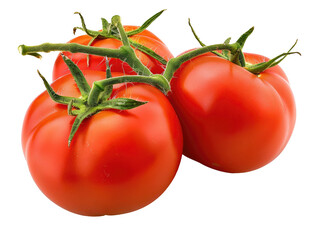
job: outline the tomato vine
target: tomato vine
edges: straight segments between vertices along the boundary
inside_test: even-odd
[[[117,101],[104,103],[97,106],[100,94],[108,87],[114,84],[128,82],[137,82],[146,83],[155,86],[165,94],[170,90],[170,82],[176,72],[182,64],[200,55],[211,52],[236,64],[255,74],[258,74],[263,71],[278,64],[287,56],[291,54],[300,53],[291,51],[297,42],[290,48],[288,52],[283,53],[272,59],[266,62],[253,65],[247,65],[245,61],[242,49],[247,39],[253,31],[253,27],[240,36],[236,42],[231,44],[229,43],[230,39],[227,39],[224,43],[211,45],[207,46],[200,41],[189,20],[189,24],[194,35],[202,47],[188,52],[171,59],[167,62],[153,51],[145,47],[138,45],[128,38],[128,37],[143,31],[158,17],[163,13],[164,9],[146,21],[142,26],[135,30],[126,32],[121,22],[121,18],[117,15],[113,16],[110,24],[102,17],[102,31],[96,31],[88,30],[83,17],[80,13],[76,12],[81,17],[82,27],[74,27],[74,32],[78,29],[82,30],[92,37],[92,41],[86,46],[74,43],[59,43],[55,44],[49,43],[45,43],[35,46],[20,45],[18,48],[21,55],[31,55],[37,57],[42,57],[38,52],[67,51],[73,53],[84,53],[106,57],[117,58],[128,63],[139,76],[124,76],[113,78],[111,76],[107,79],[95,82],[91,90],[81,73],[81,72],[71,60],[64,57],[64,60],[70,68],[73,75],[82,94],[82,102],[80,105],[79,101],[73,100],[66,101],[70,109],[74,106],[81,109],[81,114],[75,114],[71,111],[68,112],[72,115],[77,115],[69,140],[69,144],[83,119],[104,109],[111,108],[118,108],[127,109],[141,105],[142,103],[126,99],[125,103]],[[134,52],[133,47],[136,47],[162,63],[167,65],[162,75],[158,74],[152,74],[150,70],[139,60]],[[115,38],[122,41],[123,45],[118,49],[99,48],[90,46],[93,41],[99,38]],[[52,92],[43,76],[41,76],[49,93]],[[52,100],[63,99],[59,96],[57,99],[57,94],[51,94]],[[84,109],[83,104],[88,105]],[[106,94],[111,94],[108,90]],[[222,54],[218,53],[220,49]]]

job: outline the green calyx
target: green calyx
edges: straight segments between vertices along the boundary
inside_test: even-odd
[[[102,24],[102,30],[100,31],[96,31],[87,29],[84,19],[81,13],[77,12],[74,13],[80,16],[82,27],[74,27],[73,32],[74,34],[78,29],[84,31],[85,33],[93,38],[101,39],[110,38],[115,38],[119,39],[120,35],[119,36],[119,31],[117,30],[117,26],[114,26],[113,22],[109,23],[105,18],[101,18]],[[128,37],[138,34],[142,32],[147,29],[147,27],[151,25],[165,10],[165,9],[155,14],[147,20],[138,28],[134,30],[128,31],[126,33]],[[118,17],[116,14],[114,17]]]
[[[245,69],[252,73],[257,75],[261,73],[267,69],[277,65],[287,57],[288,55],[295,54],[302,55],[298,52],[291,52],[291,51],[295,46],[296,45],[298,40],[296,40],[296,41],[290,49],[285,53],[283,53],[273,58],[268,61],[256,64],[251,65],[247,65],[246,64]]]
[[[63,55],[63,59],[68,66],[81,93],[81,97],[77,98],[65,96],[60,95],[55,92],[47,81],[41,74],[38,70],[38,73],[43,81],[48,93],[52,100],[60,104],[68,105],[68,114],[76,117],[72,126],[68,141],[68,145],[70,146],[72,140],[79,127],[83,120],[101,111],[109,109],[113,109],[124,110],[131,109],[142,105],[147,102],[138,101],[133,99],[125,98],[116,98],[110,99],[111,94],[113,89],[113,84],[109,83],[104,84],[103,88],[95,84],[93,88],[90,87],[80,69],[69,59]],[[106,82],[113,79],[110,74],[109,67],[106,75],[106,79],[101,81]],[[113,80],[112,83],[119,83]],[[96,88],[100,88],[97,91]]]
[[[90,46],[97,39],[104,39],[111,38],[124,41],[122,40],[123,33],[120,33],[118,25],[118,22],[120,22],[120,18],[118,15],[114,15],[110,23],[104,18],[101,18],[102,24],[102,30],[100,31],[89,30],[86,26],[84,18],[80,12],[74,12],[80,16],[82,27],[74,27],[73,30],[74,35],[77,30],[82,30],[88,35],[92,37],[92,39],[87,46]],[[156,53],[152,50],[137,42],[129,38],[130,37],[140,33],[147,29],[147,27],[157,19],[165,10],[162,10],[151,17],[147,20],[137,29],[125,32],[125,34],[127,37],[127,43],[142,52],[152,57],[157,60],[165,66],[168,62],[162,57]],[[88,57],[88,65],[89,63],[89,55]],[[124,28],[123,29],[124,32]]]
[[[221,52],[217,52],[216,50],[211,52],[220,57],[230,61],[244,68],[248,71],[256,75],[260,74],[267,69],[277,65],[289,55],[294,54],[302,55],[298,52],[292,52],[292,48],[293,49],[297,43],[297,40],[294,44],[288,51],[277,56],[273,58],[268,61],[256,64],[250,64],[246,62],[242,50],[247,39],[250,36],[254,29],[254,27],[252,27],[238,38],[238,39],[235,43],[231,44],[230,43],[231,38],[226,39],[224,43],[226,45],[232,45],[231,49],[224,48]],[[199,38],[191,24],[189,19],[188,23],[194,36],[199,43],[203,47],[207,47]]]

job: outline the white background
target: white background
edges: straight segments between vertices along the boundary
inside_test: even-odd
[[[319,155],[318,150],[319,120],[318,37],[318,16],[316,2],[308,0],[298,1],[250,1],[246,0],[214,1],[199,0],[190,2],[168,0],[154,1],[150,0],[144,1],[58,1],[23,1],[13,0],[1,6],[0,12],[1,56],[0,99],[1,103],[0,146],[1,150],[0,173],[0,214],[1,222],[0,239],[47,239],[113,239],[205,239],[228,240],[241,239],[250,240],[303,239],[311,240],[319,239],[319,199],[318,195],[319,173]],[[70,213],[55,205],[40,192],[31,178],[21,149],[20,138],[22,123],[25,112],[33,99],[45,89],[36,72],[38,68],[49,80],[56,53],[44,54],[42,60],[19,55],[17,48],[19,44],[34,45],[46,42],[65,42],[73,38],[72,27],[80,25],[79,17],[72,12],[79,11],[84,15],[89,29],[100,29],[100,16],[109,20],[115,14],[121,15],[123,24],[140,25],[149,17],[163,8],[168,10],[148,28],[164,41],[174,55],[198,46],[187,24],[187,19],[191,18],[193,25],[203,41],[207,44],[219,43],[231,36],[234,40],[251,27],[255,25],[255,31],[246,42],[245,51],[258,53],[270,57],[288,50],[295,40],[300,39],[295,50],[302,52],[302,57],[295,55],[287,57],[281,64],[289,78],[297,102],[297,121],[293,135],[288,145],[279,157],[264,168],[246,174],[228,174],[212,170],[184,157],[175,179],[165,193],[149,206],[135,212],[118,216],[86,217]]]

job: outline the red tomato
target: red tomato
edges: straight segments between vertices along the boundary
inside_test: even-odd
[[[68,145],[68,137],[75,117],[67,114],[67,106],[55,103],[50,98],[46,91],[35,99],[26,113],[22,136],[22,144],[25,156],[33,179],[44,194],[55,203],[63,208],[75,213],[90,216],[110,214],[120,214],[130,212],[146,206],[162,194],[169,185],[174,177],[179,165],[182,153],[182,133],[179,121],[171,105],[165,96],[158,90],[150,85],[140,84],[129,84],[118,86],[113,97],[125,97],[149,102],[143,105],[133,109],[121,111],[117,110],[104,110],[84,120],[76,133],[69,148]],[[78,97],[80,94],[71,75],[66,75],[53,83],[52,88],[58,93],[65,96]],[[105,78],[105,72],[89,71],[83,71],[90,84],[94,81]],[[122,75],[113,73],[113,76]]]
[[[239,66],[212,54],[205,54],[183,64],[176,73],[171,83],[172,92],[169,94],[169,98],[179,117],[182,126],[184,138],[184,154],[188,157],[197,161],[209,167],[226,172],[245,172],[257,169],[267,164],[279,155],[286,145],[293,131],[296,115],[294,98],[286,76],[280,67],[276,66],[266,70],[257,76]],[[261,62],[269,59],[255,54],[245,54],[247,62],[253,64]]]
[[[145,46],[154,51],[163,58],[167,61],[173,57],[165,44],[161,40],[148,30],[144,30],[144,31],[129,38],[134,41]],[[78,65],[81,70],[88,70],[106,71],[105,57],[90,55],[89,66],[87,63],[87,54],[79,53],[74,53],[64,52],[64,56],[65,55]],[[152,73],[157,74],[161,74],[164,70],[165,66],[153,58],[142,52],[138,50],[134,50],[136,54],[143,64],[149,68]],[[122,72],[128,75],[136,74],[130,66],[126,63],[118,59],[110,58],[109,61],[111,71],[116,72]],[[64,75],[68,74],[70,72],[68,68],[64,62],[61,56],[59,55],[56,60],[54,65],[53,72],[53,81]],[[105,48],[117,49],[122,46],[121,41],[114,39],[96,39],[90,46]],[[71,40],[69,43],[77,43],[83,45],[88,45],[92,38],[87,35],[82,35]],[[137,26],[124,26],[125,31],[130,31],[137,28]]]

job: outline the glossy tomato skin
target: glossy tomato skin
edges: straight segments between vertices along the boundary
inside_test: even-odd
[[[172,80],[171,85],[172,90],[169,94],[169,98],[179,117],[182,126],[184,138],[184,155],[214,169],[234,173],[251,171],[266,165],[279,155],[286,145],[292,133],[296,117],[296,112],[293,94],[290,88],[287,77],[280,67],[276,66],[266,70],[257,76],[237,65],[211,54],[205,54],[183,64]],[[268,59],[259,55],[245,53],[246,62],[254,64]]]
[[[31,105],[25,117],[22,136],[22,145],[31,175],[38,186],[45,195],[59,206],[72,212],[83,215],[93,216],[121,214],[139,209],[149,204],[162,194],[169,185],[174,177],[178,168],[182,153],[182,132],[177,116],[168,100],[162,93],[152,86],[141,84],[129,84],[115,87],[114,97],[127,97],[144,101],[148,101],[148,103],[131,110],[108,110],[102,111],[83,121],[68,148],[68,138],[75,117],[67,115],[66,106],[54,103],[46,92],[42,93]],[[80,96],[79,91],[75,86],[71,76],[67,75],[54,82],[51,87],[61,95]],[[105,72],[89,71],[83,71],[90,84],[94,80],[104,77]]]
[[[156,36],[148,30],[144,30],[144,31],[129,38],[134,41],[139,43],[149,48],[154,51],[161,56],[167,61],[173,57],[173,56],[165,44]],[[87,63],[87,55],[82,53],[74,53],[64,52],[64,54],[77,64],[81,70],[87,70],[106,71],[105,57],[90,55],[89,62],[89,66]],[[143,64],[149,68],[152,73],[157,74],[161,74],[164,70],[165,66],[156,60],[144,53],[138,50],[134,50],[136,54]],[[110,58],[109,62],[112,72],[122,72],[128,75],[134,75],[136,74],[130,66],[126,63],[118,59]],[[53,73],[52,77],[53,81],[64,75],[70,73],[69,69],[64,62],[61,56],[59,55],[56,60],[53,69]],[[110,39],[98,39],[93,42],[90,46],[96,47],[116,49],[120,48],[123,44],[118,40],[108,38]],[[69,41],[69,43],[77,43],[83,45],[88,45],[92,38],[87,35],[81,35]],[[130,31],[136,29],[138,26],[124,26],[125,31]]]

